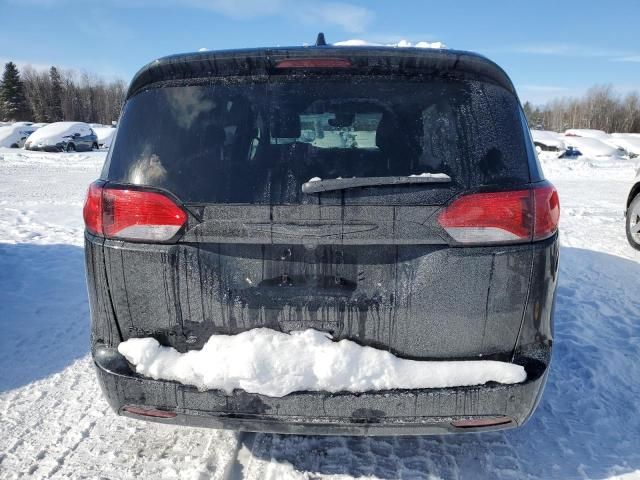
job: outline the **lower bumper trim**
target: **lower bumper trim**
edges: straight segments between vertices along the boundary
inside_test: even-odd
[[[127,363],[115,348],[96,346],[93,352],[99,383],[112,408],[121,415],[168,424],[231,429],[243,431],[323,435],[413,435],[473,432],[511,428],[521,425],[529,418],[536,406],[546,379],[547,369],[540,370],[523,383],[510,385],[488,384],[482,386],[430,389],[376,391],[361,393],[297,392],[277,398],[237,391],[230,395],[218,390],[201,391],[175,382],[153,380],[133,373]],[[125,405],[145,409],[156,409],[176,413],[174,418],[140,416],[124,409]],[[504,422],[483,425],[483,421],[497,417],[507,417]],[[462,424],[469,420],[477,420],[476,425],[457,427],[451,422]]]

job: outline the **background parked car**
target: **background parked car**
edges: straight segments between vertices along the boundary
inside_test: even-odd
[[[617,147],[622,148],[627,151],[632,158],[640,155],[640,137],[638,134],[620,133],[614,133],[610,135],[610,139],[608,143]]]
[[[564,141],[568,151],[571,146],[575,150],[579,150],[583,156],[584,155],[595,158],[600,157],[615,157],[620,158],[624,157],[627,153],[624,149],[615,147],[603,140],[597,138],[591,137],[565,136]]]
[[[63,151],[71,152],[76,151],[90,151],[94,149],[98,149],[98,138],[95,132],[88,124],[81,122],[55,122],[39,129],[27,139],[25,146],[26,150]]]
[[[115,127],[105,126],[95,127],[93,129],[96,134],[98,138],[98,144],[100,148],[109,148],[116,131]]]
[[[37,130],[37,127],[14,124],[0,127],[0,147],[17,148],[21,148],[25,143],[25,142],[30,135]]]
[[[561,135],[555,132],[531,129],[531,133],[535,146],[540,148],[542,151],[559,152],[565,150],[565,145]]]

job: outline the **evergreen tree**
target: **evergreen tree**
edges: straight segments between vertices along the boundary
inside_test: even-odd
[[[0,86],[0,103],[2,107],[3,118],[7,120],[28,120],[30,117],[30,111],[26,99],[22,82],[16,65],[12,62],[5,63],[5,68]]]
[[[50,121],[52,122],[63,121],[63,112],[62,103],[63,89],[61,76],[56,67],[52,66],[49,73],[51,84],[51,94],[48,116]]]

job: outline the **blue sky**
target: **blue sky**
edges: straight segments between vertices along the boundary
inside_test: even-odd
[[[220,0],[0,0],[0,60],[43,67],[52,64],[96,73],[108,77],[120,77],[128,81],[140,66],[160,56],[206,48],[215,49],[312,43],[318,31],[324,31],[329,42],[355,38],[384,43],[405,39],[411,41],[441,41],[451,48],[477,51],[499,63],[511,76],[522,99],[539,103],[558,96],[579,95],[594,84],[611,83],[621,94],[640,89],[640,36],[637,32],[640,19],[640,0],[609,1],[537,0],[414,1]]]

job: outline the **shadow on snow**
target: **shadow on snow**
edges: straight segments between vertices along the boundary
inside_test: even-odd
[[[86,291],[83,248],[70,245],[0,244],[0,392],[22,386],[60,371],[89,352],[89,310]]]

